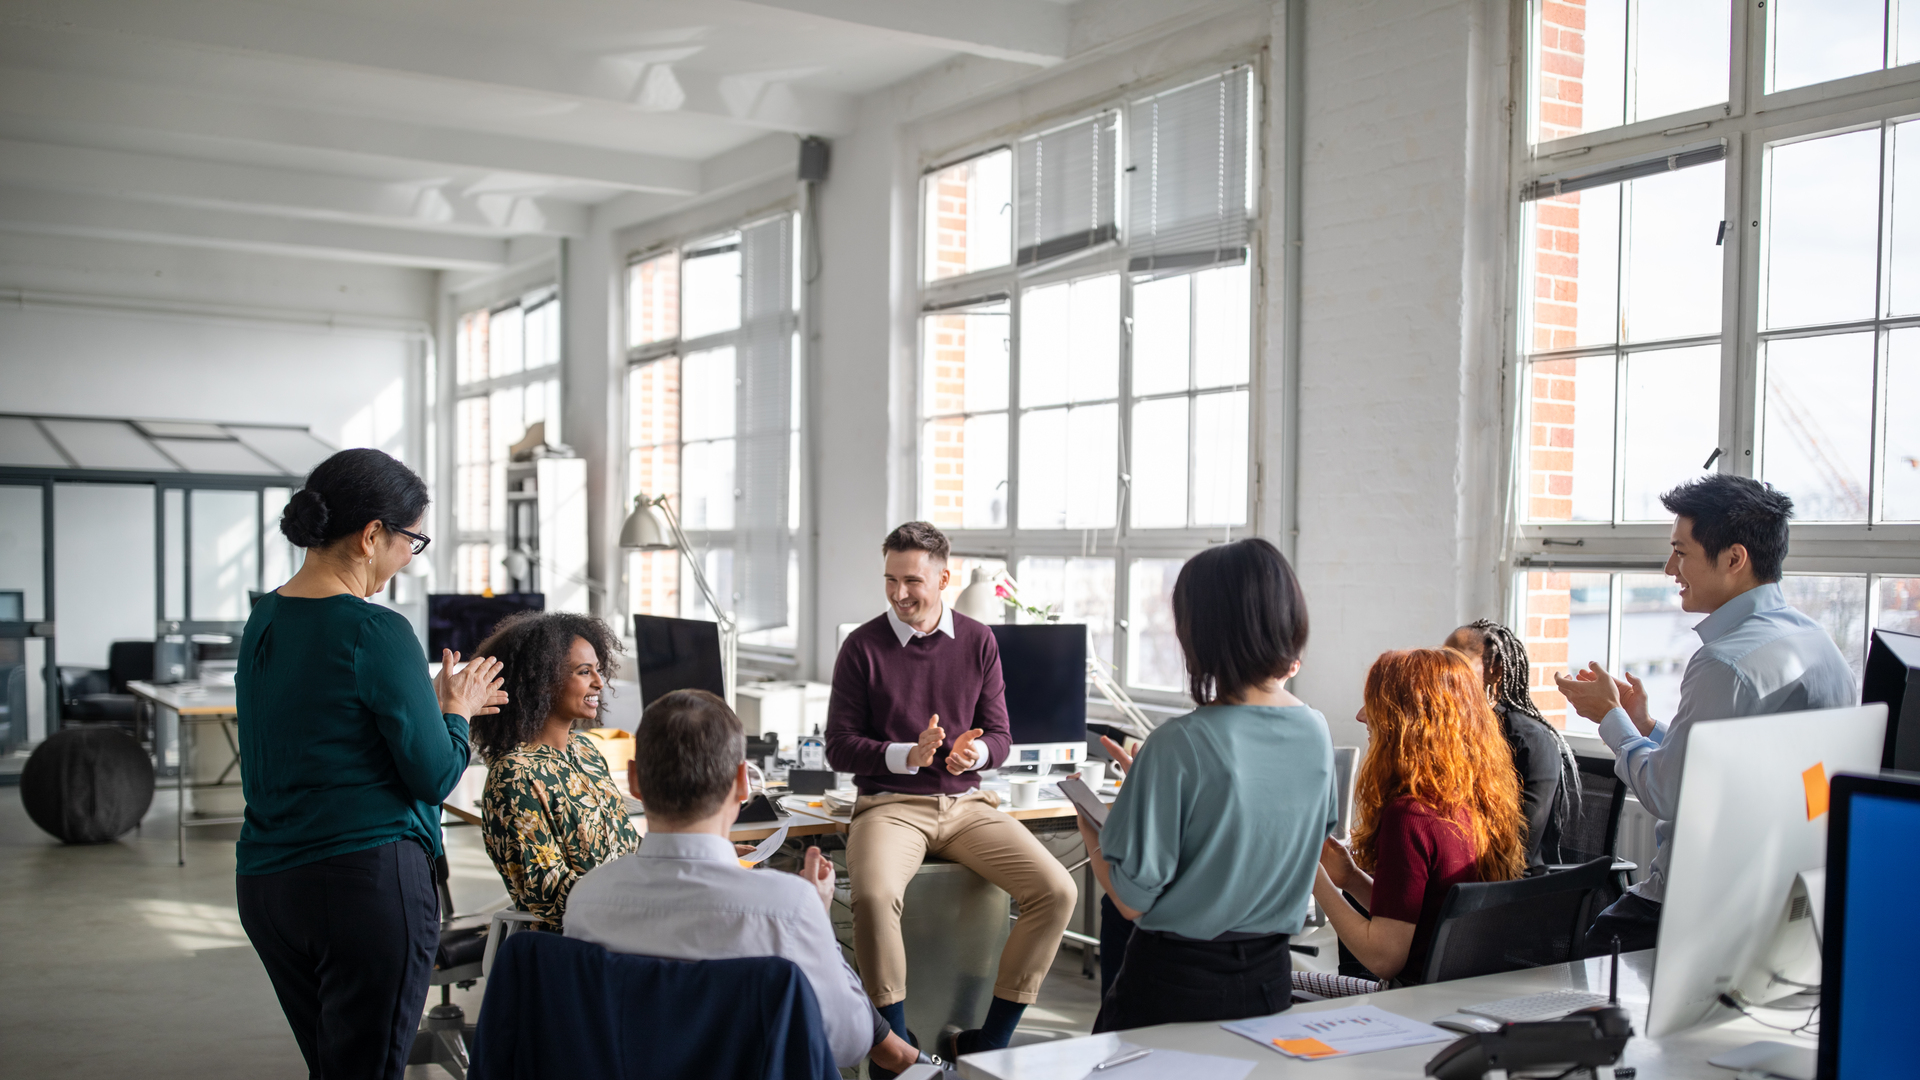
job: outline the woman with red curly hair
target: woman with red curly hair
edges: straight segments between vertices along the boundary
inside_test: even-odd
[[[1450,649],[1419,649],[1384,653],[1369,670],[1359,721],[1369,727],[1370,745],[1356,781],[1357,820],[1351,852],[1330,838],[1324,844],[1313,894],[1348,950],[1377,977],[1405,984],[1421,982],[1440,906],[1453,884],[1516,879],[1525,869],[1525,845],[1517,774],[1498,722],[1464,656]],[[1371,913],[1362,915],[1341,893],[1345,891]]]

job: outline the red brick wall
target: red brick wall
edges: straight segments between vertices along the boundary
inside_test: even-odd
[[[964,526],[965,449],[963,420],[955,418],[930,422],[923,434],[928,444],[921,451],[928,461],[922,479],[931,489],[923,494],[924,509],[933,523],[947,529]],[[926,318],[922,374],[926,409],[929,415],[956,413],[965,408],[967,321],[963,315],[937,315]],[[932,277],[937,279],[966,273],[968,256],[969,164],[961,164],[938,173],[930,182],[929,197],[933,225],[929,238],[933,246]]]
[[[666,357],[635,369],[629,386],[633,400],[630,410],[630,495],[671,495],[678,513],[679,473],[679,358]],[[629,604],[633,613],[679,616],[678,592],[680,564],[678,552],[630,553],[628,567]]]

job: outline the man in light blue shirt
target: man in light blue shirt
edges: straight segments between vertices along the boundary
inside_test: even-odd
[[[1716,474],[1681,486],[1662,496],[1663,505],[1676,515],[1665,572],[1679,583],[1683,611],[1710,613],[1694,628],[1702,642],[1683,675],[1680,703],[1671,721],[1657,723],[1649,717],[1646,692],[1637,678],[1614,679],[1597,662],[1572,676],[1556,676],[1557,685],[1577,714],[1599,723],[1599,734],[1616,756],[1616,773],[1655,819],[1656,853],[1647,877],[1598,916],[1586,936],[1589,948],[1606,948],[1616,934],[1627,951],[1655,947],[1688,734],[1693,722],[1853,705],[1859,701],[1854,675],[1827,632],[1818,623],[1786,603],[1779,585],[1793,503],[1786,495],[1749,478]]]

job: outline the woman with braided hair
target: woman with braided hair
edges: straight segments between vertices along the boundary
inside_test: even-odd
[[[1489,702],[1498,716],[1522,783],[1522,812],[1527,824],[1526,865],[1536,867],[1560,861],[1559,843],[1563,827],[1579,809],[1580,777],[1575,756],[1561,733],[1546,721],[1531,699],[1529,688],[1530,661],[1523,642],[1509,627],[1482,618],[1455,630],[1443,644],[1464,654],[1481,680]]]

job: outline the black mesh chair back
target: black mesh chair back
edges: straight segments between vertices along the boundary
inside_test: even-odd
[[[1608,886],[1612,860],[1604,856],[1567,870],[1509,881],[1454,885],[1442,903],[1423,981],[1430,983],[1568,962],[1581,957],[1584,933],[1597,909],[1596,899]]]
[[[108,679],[111,693],[127,693],[127,683],[131,681],[150,681],[154,675],[155,642],[130,640],[112,642],[108,653]]]
[[[1571,820],[1562,822],[1560,837],[1561,861],[1565,863],[1583,863],[1603,857],[1615,856],[1620,820],[1627,790],[1614,773],[1612,760],[1580,756],[1577,760],[1581,776],[1582,790],[1579,811]]]

